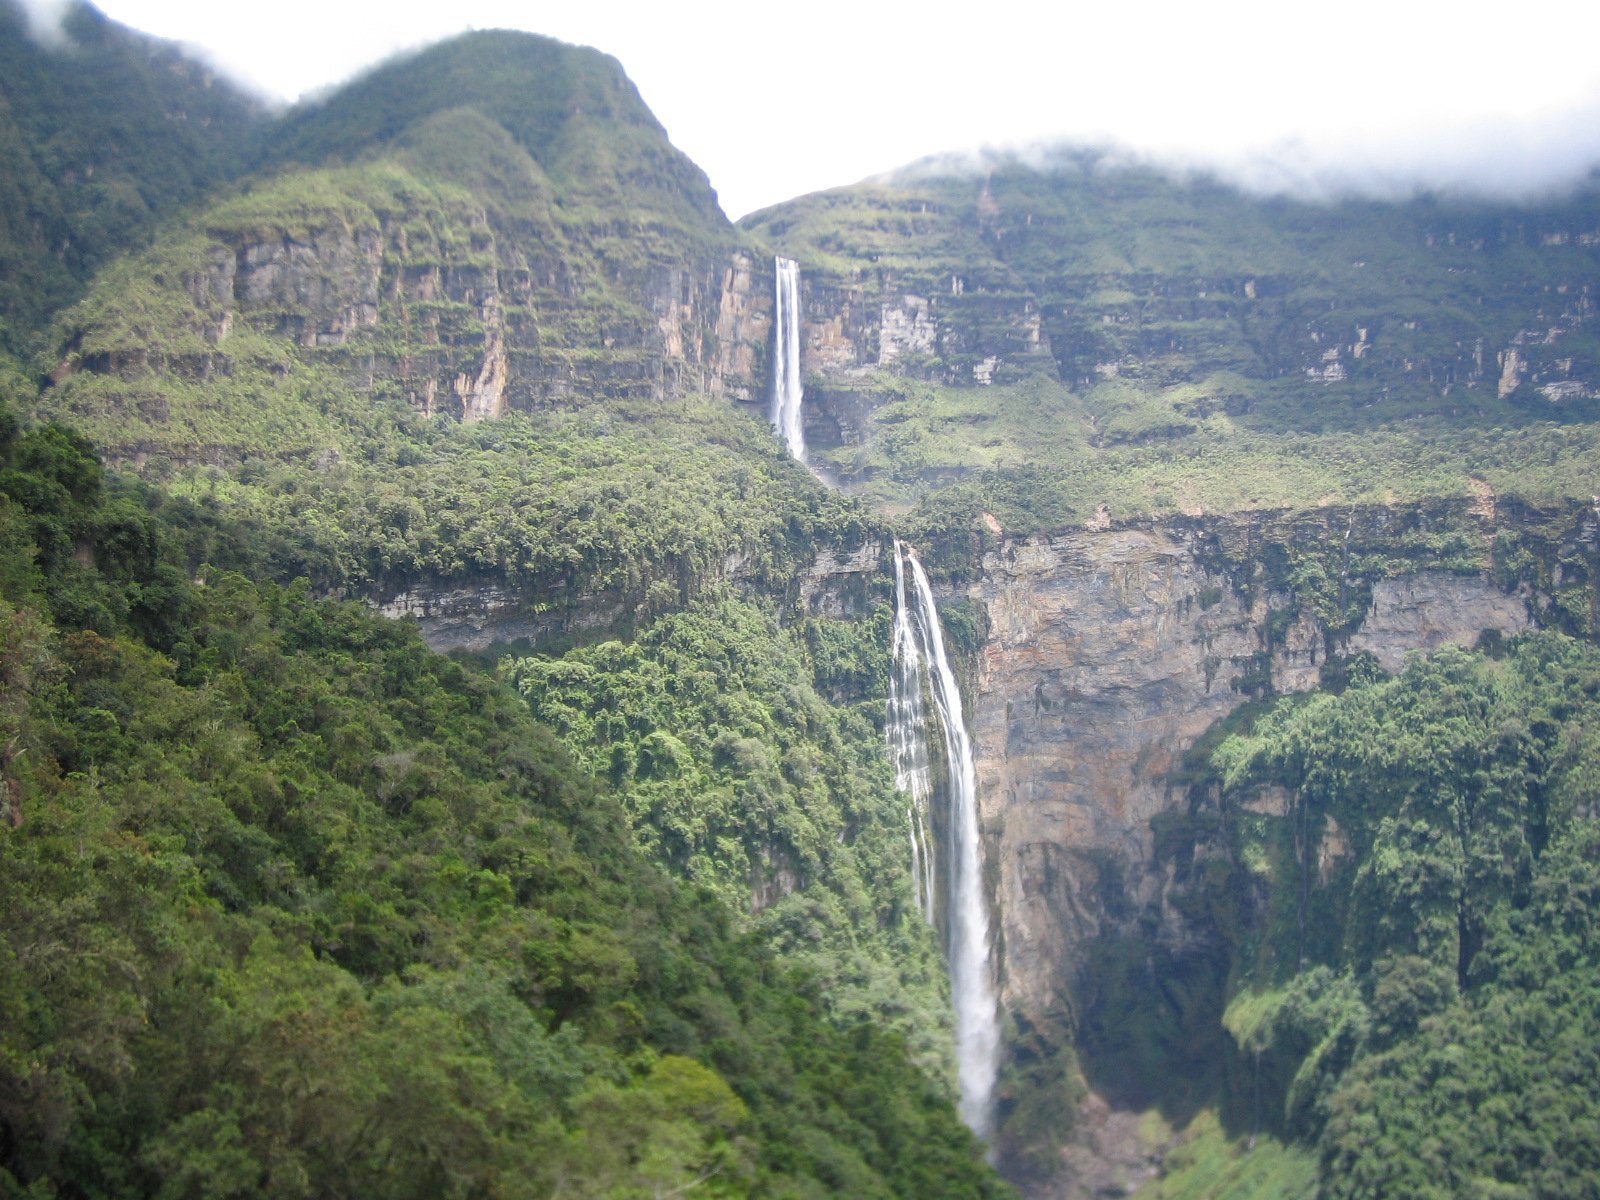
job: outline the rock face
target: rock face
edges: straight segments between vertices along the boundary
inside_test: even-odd
[[[1002,1005],[1011,1019],[1018,1070],[1094,1026],[1106,998],[1094,974],[1104,946],[1126,947],[1156,980],[1172,981],[1171,963],[1199,963],[1215,951],[1173,898],[1177,869],[1156,845],[1162,817],[1195,811],[1185,758],[1205,731],[1251,698],[1313,689],[1365,654],[1387,671],[1401,670],[1408,655],[1553,625],[1592,638],[1600,621],[1600,505],[1577,503],[1546,509],[1484,495],[1472,500],[1399,508],[1349,508],[1128,523],[1046,536],[992,539],[977,574],[954,591],[982,611],[985,638],[970,664],[969,691]],[[1077,1106],[1078,1118],[1050,1169],[1027,1163],[1025,1194],[1051,1200],[1125,1194],[1150,1166],[1131,1114],[1064,1088],[1059,1103]],[[1342,832],[1331,824],[1318,851],[1318,870],[1327,878],[1346,849]],[[1281,789],[1264,788],[1247,802],[1254,811],[1283,814],[1291,797]],[[1221,989],[1226,983],[1201,971],[1184,978]],[[1115,1080],[1086,1071],[1094,1087],[1115,1089]]]
[[[1385,670],[1392,673],[1400,670],[1408,653],[1431,651],[1447,644],[1471,644],[1479,631],[1517,632],[1528,628],[1528,607],[1524,599],[1494,589],[1484,578],[1424,573],[1403,578],[1382,580],[1374,584],[1371,609],[1363,624],[1346,641],[1350,653],[1370,652]]]
[[[1314,615],[1312,601],[1269,578],[1274,548],[1314,530],[1336,535],[1359,519],[1381,523],[1382,516],[1341,512],[1299,517],[1276,529],[1270,517],[1156,524],[1002,541],[985,555],[980,576],[965,593],[987,613],[988,634],[974,666],[972,717],[990,877],[998,919],[1003,1004],[1037,1026],[1049,1013],[1072,1012],[1080,954],[1104,924],[1158,900],[1163,879],[1152,863],[1151,818],[1185,798],[1178,768],[1199,735],[1254,694],[1312,688],[1329,659],[1366,652],[1394,671],[1408,652],[1476,642],[1486,630],[1510,635],[1531,625],[1526,596],[1507,593],[1486,574],[1422,569],[1356,586],[1344,612],[1355,614],[1333,631]],[[1485,521],[1479,530],[1486,565],[1492,529]]]
[[[581,594],[556,603],[545,597],[538,602],[496,578],[448,584],[418,581],[377,606],[387,618],[415,620],[428,646],[439,651],[483,651],[524,641],[535,644],[553,635],[609,626],[621,621],[633,608],[621,594]]]
[[[758,264],[753,255],[740,251],[732,254],[722,276],[710,377],[706,390],[747,404],[765,401],[767,380],[766,351],[771,335],[772,311],[771,263]]]
[[[490,575],[475,579],[441,580],[415,579],[391,589],[375,603],[385,617],[414,620],[427,643],[435,650],[480,652],[519,642],[538,644],[554,637],[600,629],[618,629],[649,614],[645,596],[637,591],[563,592],[547,583],[534,590],[515,587],[499,576]],[[869,537],[858,544],[822,549],[813,561],[794,574],[781,601],[786,610],[846,619],[862,616],[887,589],[887,543]],[[716,577],[739,587],[757,587],[750,563],[736,554],[724,561]]]
[[[276,331],[293,337],[297,344],[308,347],[344,344],[356,330],[377,325],[384,246],[380,231],[342,224],[330,224],[310,232],[304,241],[286,234],[276,238],[246,241],[235,246],[218,246],[213,273],[187,281],[196,303],[221,306],[230,325],[234,311],[280,313],[285,320]]]
[[[858,617],[870,607],[873,596],[882,592],[886,583],[885,566],[890,546],[877,539],[867,539],[858,546],[824,550],[809,567],[798,575],[791,589],[793,603],[801,610],[839,619]]]
[[[1157,391],[1205,383],[1230,410],[1246,411],[1272,394],[1265,381],[1293,380],[1361,404],[1462,391],[1535,405],[1568,403],[1600,395],[1600,372],[1592,355],[1600,200],[1591,192],[1523,210],[1428,202],[1331,206],[1253,199],[1219,185],[1180,181],[1158,171],[1102,162],[1091,152],[1067,152],[1031,165],[1002,156],[946,172],[927,167],[792,201],[751,217],[746,226],[801,263],[808,280],[805,372],[823,385],[818,403],[863,388],[881,405],[892,393],[881,374],[898,374],[958,387],[996,385],[1044,377],[1079,394],[1117,377]]]
[[[236,448],[202,443],[184,426],[214,427],[190,384],[221,388],[241,413],[277,404],[282,380],[313,377],[378,403],[395,396],[428,418],[445,413],[468,422],[496,418],[512,410],[565,409],[623,401],[661,403],[693,393],[764,404],[773,288],[771,259],[740,249],[730,227],[723,246],[672,249],[676,260],[614,270],[574,241],[582,231],[557,231],[538,239],[503,227],[486,208],[459,192],[425,206],[414,193],[424,186],[406,175],[384,176],[388,191],[345,173],[329,172],[277,183],[208,215],[204,228],[149,250],[133,291],[110,282],[66,317],[60,361],[43,402],[48,410],[66,414],[88,408],[115,416],[96,431],[111,458],[130,463],[161,455],[186,462],[229,462]],[[161,338],[150,334],[148,304],[167,314]],[[270,379],[247,368],[270,361]]]

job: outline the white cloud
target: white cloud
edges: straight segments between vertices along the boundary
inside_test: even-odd
[[[58,44],[63,38],[61,27],[62,20],[69,7],[69,0],[22,0],[22,7],[27,19],[32,36],[45,44]]]
[[[1165,159],[1212,164],[1261,180],[1264,162],[1277,174],[1387,186],[1413,177],[1469,186],[1540,186],[1599,157],[1600,7],[1589,0],[1530,0],[1514,8],[1467,0],[1447,6],[1413,0],[1349,0],[1339,5],[1289,5],[1276,0],[1163,1],[1137,5],[996,3],[949,8],[822,0],[803,6],[708,0],[699,4],[596,0],[582,6],[545,0],[460,0],[452,5],[285,0],[269,5],[190,0],[103,0],[107,13],[131,25],[202,46],[215,63],[288,99],[346,77],[395,51],[471,27],[517,27],[599,47],[620,59],[677,144],[707,170],[732,214],[861,177],[943,149],[1058,139],[1116,142]]]

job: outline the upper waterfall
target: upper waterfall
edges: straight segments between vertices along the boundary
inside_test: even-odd
[[[914,550],[895,541],[896,610],[888,733],[898,784],[912,796],[911,834],[919,903],[931,920],[939,910],[932,893],[935,876],[927,837],[926,816],[932,790],[927,749],[925,691],[931,696],[944,742],[948,803],[943,822],[944,893],[942,898],[955,1017],[961,1117],[975,1132],[986,1139],[993,1130],[993,1094],[998,1071],[1000,1032],[992,967],[988,913],[983,884],[983,854],[978,821],[975,761],[956,678],[947,657],[942,628],[926,574]]]
[[[778,256],[775,260],[774,349],[771,390],[771,422],[793,457],[803,463],[806,459],[802,418],[803,395],[800,367],[800,311],[799,264],[794,260]]]

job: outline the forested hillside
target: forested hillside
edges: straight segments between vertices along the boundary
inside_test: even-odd
[[[6,168],[0,175],[0,350],[20,351],[55,308],[75,298],[94,271],[146,238],[154,227],[243,169],[253,153],[254,138],[266,125],[264,106],[169,45],[124,29],[85,4],[70,4],[39,19],[60,18],[59,29],[47,38],[30,36],[27,16],[15,0],[0,2],[0,152]]]
[[[626,810],[502,685],[429,652],[413,632],[356,605],[314,600],[305,586],[256,582],[264,561],[252,534],[188,503],[106,480],[87,442],[56,425],[23,430],[0,414],[0,741],[5,757],[0,1093],[0,1181],[21,1195],[648,1195],[697,1185],[710,1196],[1000,1194],[938,1083],[911,1056],[905,1021],[884,1020],[869,996],[841,1005],[874,963],[849,956],[849,930],[879,928],[893,913],[848,912],[820,946],[804,910],[781,919],[806,952],[785,954],[741,923],[715,887],[676,881],[642,850]],[[912,924],[899,961],[929,966],[931,949]],[[761,755],[751,739],[727,753]],[[870,907],[859,880],[846,893]]]
[[[0,0],[0,1186],[3,1196],[904,1197],[1200,1197],[1595,1196],[1600,992],[1600,509],[1599,205],[1592,185],[1529,202],[1265,198],[1092,151],[929,164],[727,222],[706,175],[674,147],[617,62],[597,51],[512,32],[475,32],[388,62],[323,99],[272,114],[181,55],[77,5],[46,42]],[[959,1122],[949,952],[954,759],[923,764],[937,808],[916,809],[885,750],[900,537],[918,546],[970,733],[980,887],[1000,1044],[991,1146]],[[766,420],[778,254],[796,258],[807,463],[789,456]],[[915,854],[938,875],[920,912]]]
[[[1600,718],[1600,656],[1591,645],[1544,633],[1487,654],[1441,653],[1392,679],[1358,673],[1347,691],[1278,702],[1249,718],[1210,752],[1192,812],[1168,826],[1165,852],[1182,861],[1183,907],[1213,933],[1230,971],[1231,1000],[1221,1020],[1238,1048],[1232,1066],[1239,1125],[1276,1130],[1317,1150],[1324,1196],[1587,1195],[1600,1175],[1592,1131],[1600,1117],[1593,1080],[1600,1048],[1600,827],[1596,823],[1596,732]]]
[[[883,614],[780,625],[775,601],[821,548],[865,536],[867,519],[783,459],[749,417],[664,386],[650,280],[736,242],[701,174],[672,148],[610,59],[533,38],[480,36],[386,69],[322,107],[291,115],[248,145],[224,129],[234,194],[184,211],[176,195],[153,247],[140,247],[149,222],[117,235],[118,260],[7,376],[0,498],[4,535],[5,981],[0,1163],[8,1189],[63,1195],[924,1195],[1004,1192],[953,1111],[944,969],[898,858],[901,811],[879,743]],[[603,596],[617,642],[518,664],[506,682],[428,651],[414,630],[332,596],[491,580],[576,620]],[[136,145],[146,133],[105,134],[105,105],[40,109],[49,138]],[[508,414],[506,397],[560,395],[564,411]],[[145,481],[106,472],[92,434]],[[46,56],[15,27],[7,54]],[[556,392],[518,392],[548,366]],[[37,324],[37,312],[7,300],[10,318]]]

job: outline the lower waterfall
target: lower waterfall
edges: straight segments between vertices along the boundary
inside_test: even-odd
[[[955,1019],[961,1118],[981,1137],[988,1138],[993,1128],[993,1094],[998,1070],[999,1026],[991,959],[988,914],[983,887],[983,856],[978,824],[975,763],[958,687],[946,654],[943,633],[927,577],[914,549],[895,541],[896,605],[887,735],[898,786],[911,797],[910,834],[919,905],[932,923],[943,909]],[[925,694],[931,697],[944,742],[948,804],[944,819],[944,895],[935,896],[935,871],[930,819],[933,792]]]
[[[802,417],[803,395],[800,365],[800,314],[799,265],[795,260],[779,257],[775,261],[774,332],[774,350],[771,391],[771,422],[792,456],[803,464],[806,458]]]

